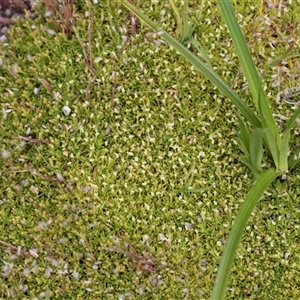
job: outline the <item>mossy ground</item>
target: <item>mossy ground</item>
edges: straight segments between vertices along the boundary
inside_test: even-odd
[[[135,35],[130,34],[129,13],[120,5],[107,0],[95,6],[87,2],[78,6],[75,15],[75,35],[70,39],[42,17],[35,20],[23,20],[10,29],[8,45],[2,45],[0,79],[2,117],[0,123],[1,144],[0,223],[1,241],[20,248],[24,253],[3,244],[0,251],[2,273],[0,283],[0,298],[38,299],[209,299],[225,242],[239,207],[253,183],[252,175],[241,163],[242,154],[237,143],[237,123],[231,103],[195,70],[144,26],[139,26]],[[273,187],[261,201],[249,223],[236,258],[229,286],[228,299],[300,299],[300,237],[299,174],[295,172],[291,175],[289,191],[279,196]],[[260,71],[264,70],[269,99],[277,114],[288,116],[293,109],[288,103],[275,101],[278,92],[296,86],[299,78],[298,58],[286,58],[268,69],[268,63],[275,58],[299,53],[299,28],[297,21],[300,11],[296,1],[268,1],[260,7],[261,2],[244,5],[239,2],[235,6],[247,40]],[[196,28],[196,36],[209,54],[214,68],[250,103],[250,96],[245,87],[231,42],[216,4],[211,1],[190,1],[190,17]],[[174,14],[168,1],[149,1],[141,7],[168,31],[175,34],[176,26]],[[86,65],[84,52],[88,53],[88,10],[92,20],[92,45],[95,75]],[[133,248],[148,262],[140,262],[132,258]],[[71,115],[62,114],[63,106],[71,107]],[[25,142],[19,136],[35,138],[37,142]],[[299,144],[299,132],[295,131],[293,143]]]

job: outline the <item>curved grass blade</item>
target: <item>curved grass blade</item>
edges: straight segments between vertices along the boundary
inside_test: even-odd
[[[145,23],[153,30],[159,34],[166,42],[182,55],[183,55],[185,59],[193,65],[208,79],[220,90],[222,94],[229,98],[233,104],[237,107],[240,112],[245,118],[254,128],[261,127],[261,122],[250,109],[241,99],[220,77],[208,66],[204,63],[194,54],[190,51],[183,45],[163,30],[155,23],[134,6],[126,0],[122,0],[123,5],[135,14]]]
[[[298,108],[293,114],[290,118],[287,123],[286,128],[283,134],[282,141],[279,152],[280,156],[279,157],[279,167],[280,171],[287,171],[289,168],[289,163],[288,156],[290,135],[291,129],[295,126],[300,115],[300,108]]]
[[[208,55],[205,50],[202,46],[199,41],[193,38],[194,39],[190,39],[185,43],[187,44],[191,44],[195,47],[202,57],[206,63],[211,69],[212,67],[211,62]]]
[[[231,269],[239,243],[241,239],[244,229],[253,210],[257,203],[271,183],[276,179],[277,175],[273,167],[261,175],[251,189],[246,198],[239,211],[232,228],[224,250],[218,271],[211,299],[216,300],[216,299],[220,300],[225,298],[226,289]]]
[[[195,27],[190,24],[188,20],[188,0],[185,0],[183,6],[183,28],[182,33],[180,39],[180,40],[184,45],[188,39],[190,39],[191,36],[194,31]]]
[[[300,148],[297,149],[291,153],[288,159],[288,163],[289,171],[290,171],[296,167],[300,162]]]
[[[193,26],[189,23],[188,18],[188,1],[184,1],[183,12],[183,19],[182,19],[178,10],[176,6],[173,1],[174,0],[169,0],[176,17],[177,26],[176,33],[176,38],[180,37],[179,40],[183,45],[191,44],[195,47],[202,57],[207,64],[208,66],[212,67],[211,64],[209,57],[199,41],[191,37],[195,29],[195,26]]]
[[[279,150],[277,142],[274,137],[273,133],[270,128],[264,128],[264,139],[270,153],[272,157],[274,163],[277,170],[279,170]]]
[[[176,33],[176,37],[178,38],[182,35],[183,29],[183,21],[179,12],[174,2],[172,1],[174,0],[169,0],[170,5],[171,4],[173,11],[175,14],[177,26]]]
[[[238,57],[246,78],[256,107],[260,114],[260,118],[262,127],[266,127],[270,128],[276,137],[276,140],[279,139],[279,132],[274,118],[272,114],[270,106],[266,98],[266,96],[263,90],[260,76],[259,76],[253,61],[248,47],[242,32],[235,16],[233,9],[231,5],[230,0],[218,0],[217,2],[221,10],[222,14],[224,18],[235,47]],[[259,99],[261,103],[259,105]],[[261,106],[261,109],[258,107]]]
[[[281,192],[287,191],[288,187],[287,182],[287,180],[283,180],[279,177],[280,178],[277,178],[275,185],[275,187],[278,193],[283,193]]]
[[[268,123],[265,121],[263,121],[267,118],[264,114],[264,110],[263,105],[262,107],[263,102],[261,99],[261,92],[259,95],[258,103],[258,107],[259,113],[265,133],[264,137],[266,148],[267,146],[268,151],[272,158],[277,170],[280,170],[280,150],[282,143],[282,142],[279,135],[278,130],[275,132],[271,129],[273,128],[268,127]],[[272,114],[272,119],[273,119],[275,123],[275,120]]]

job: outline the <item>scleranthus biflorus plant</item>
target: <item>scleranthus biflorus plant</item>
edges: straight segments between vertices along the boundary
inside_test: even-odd
[[[300,162],[300,148],[290,154],[289,147],[291,129],[296,125],[300,112],[300,108],[296,109],[288,121],[283,132],[281,133],[272,113],[271,109],[262,85],[262,81],[256,69],[243,35],[234,13],[230,0],[217,1],[230,34],[241,66],[245,76],[251,93],[254,106],[256,110],[252,111],[246,103],[239,97],[237,93],[216,74],[208,64],[203,62],[198,56],[193,53],[180,41],[178,41],[152,21],[138,9],[127,1],[123,0],[123,5],[135,14],[146,24],[159,35],[171,46],[182,55],[208,79],[216,86],[223,95],[230,99],[236,108],[236,114],[239,121],[239,133],[238,138],[242,149],[245,155],[243,161],[249,168],[254,176],[255,182],[248,194],[238,213],[226,244],[219,267],[214,289],[212,295],[212,299],[224,299],[227,285],[230,272],[237,248],[250,215],[259,200],[270,184],[276,181],[276,186],[277,190],[283,190],[287,188],[286,183],[286,179],[291,170],[295,168]],[[274,165],[265,171],[262,162],[264,154],[268,155]]]

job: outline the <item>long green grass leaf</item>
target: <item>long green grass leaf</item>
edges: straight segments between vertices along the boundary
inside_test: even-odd
[[[290,163],[289,162],[288,154],[289,150],[289,145],[291,129],[294,127],[300,115],[300,108],[298,108],[290,118],[286,126],[286,128],[283,134],[282,141],[280,146],[279,155],[280,153],[279,160],[279,167],[280,171],[284,171],[282,172],[288,171]]]
[[[257,203],[271,183],[276,179],[277,175],[274,169],[272,168],[261,175],[251,189],[246,198],[239,211],[232,228],[224,250],[218,271],[216,280],[211,299],[216,300],[216,299],[221,300],[225,298],[226,289],[231,269],[239,243],[241,239],[244,229],[253,210]]]
[[[262,121],[262,125],[265,130],[264,140],[268,151],[271,156],[276,167],[278,170],[280,167],[280,155],[281,141],[280,136],[275,133],[268,125],[265,121]],[[258,104],[258,108],[260,116],[263,119],[261,120],[265,119],[264,113],[264,109],[262,105],[263,101],[261,101],[261,94],[259,95]]]
[[[299,108],[295,110],[293,114],[289,119],[286,125],[286,127],[285,132],[290,131],[295,125],[297,121],[300,116],[300,108]]]
[[[270,128],[264,128],[264,139],[266,144],[267,144],[269,152],[272,157],[272,158],[277,170],[278,169],[279,171],[279,150],[278,145],[273,133]]]
[[[238,57],[246,78],[255,104],[260,113],[260,118],[262,125],[262,127],[266,127],[270,128],[276,137],[276,140],[279,140],[279,132],[274,118],[262,87],[261,79],[257,71],[253,61],[248,47],[242,32],[235,16],[233,9],[231,5],[230,0],[219,0],[217,2],[221,10],[237,53]],[[257,104],[260,98],[262,108],[260,111]]]
[[[290,168],[294,168],[299,162],[298,155],[296,155],[296,157],[294,152],[288,159],[289,145],[288,145],[290,138],[290,133],[292,129],[296,124],[300,116],[300,108],[299,108],[295,110],[295,111],[288,121],[286,127],[286,128],[283,134],[282,142],[280,150],[280,157],[279,166],[281,169],[281,171],[285,171],[289,169]]]
[[[220,77],[208,66],[204,63],[194,54],[190,51],[183,45],[163,30],[155,23],[152,21],[138,9],[126,0],[122,0],[123,5],[130,10],[135,14],[145,23],[153,30],[159,34],[166,42],[182,55],[186,58],[185,59],[193,65],[208,79],[220,90],[222,94],[229,98],[232,102],[238,109],[245,118],[254,128],[261,127],[261,122],[250,109],[241,99]]]

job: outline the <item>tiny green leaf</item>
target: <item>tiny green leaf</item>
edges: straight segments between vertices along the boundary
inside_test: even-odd
[[[262,169],[261,164],[263,156],[263,129],[259,128],[257,128],[252,131],[250,138],[250,159],[251,165],[253,165],[256,170],[260,173],[263,173]]]
[[[296,167],[300,162],[300,148],[297,148],[297,149],[293,151],[290,155],[288,159],[288,163],[289,171],[290,171]]]

